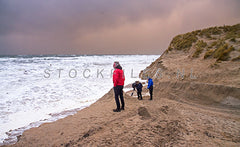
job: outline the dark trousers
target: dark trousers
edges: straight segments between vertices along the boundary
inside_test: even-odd
[[[151,101],[152,100],[153,90],[153,86],[150,86],[149,90],[150,96]]]
[[[115,99],[117,107],[117,109],[121,109],[120,108],[119,95],[120,97],[122,108],[124,108],[125,102],[124,104],[123,91],[123,86],[116,85],[118,86],[114,87]]]
[[[141,91],[137,91],[138,99],[142,99],[142,96]]]

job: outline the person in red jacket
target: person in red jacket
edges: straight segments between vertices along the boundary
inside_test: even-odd
[[[115,61],[113,65],[114,70],[115,69],[113,73],[113,79],[114,87],[115,99],[117,107],[118,108],[112,110],[115,112],[121,112],[119,111],[124,110],[125,102],[124,104],[123,90],[125,78],[124,73],[121,66],[120,66],[119,62]],[[121,104],[122,105],[120,109],[119,95],[120,96]]]

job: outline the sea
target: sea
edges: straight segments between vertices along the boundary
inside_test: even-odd
[[[45,55],[35,56],[19,55],[17,56],[0,56],[0,145],[16,143],[17,139],[17,136],[21,135],[24,131],[33,127],[37,127],[43,123],[56,121],[57,120],[73,114],[82,109],[89,106],[95,102],[110,90],[113,86],[112,78],[113,66],[112,67],[114,61],[119,61],[125,73],[125,85],[130,84],[139,79],[139,73],[157,59],[161,55],[53,55],[43,56]]]

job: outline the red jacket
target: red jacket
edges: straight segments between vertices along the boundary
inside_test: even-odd
[[[115,69],[113,73],[113,79],[114,87],[118,86],[116,85],[124,86],[124,84],[125,78],[123,70],[119,69]]]

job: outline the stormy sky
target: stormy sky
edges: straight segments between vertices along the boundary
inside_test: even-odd
[[[231,25],[240,23],[240,0],[37,0],[0,0],[0,55],[33,54],[161,54],[168,46],[171,40],[175,35],[207,27],[219,25]]]

